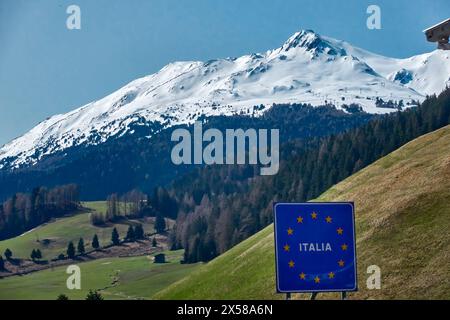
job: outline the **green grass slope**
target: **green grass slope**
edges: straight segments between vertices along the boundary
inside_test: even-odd
[[[66,272],[66,266],[45,270],[22,276],[17,276],[0,279],[0,300],[26,299],[41,300],[47,299],[52,300],[56,299],[59,294],[65,294],[71,299],[84,299],[90,289],[99,290],[105,299],[149,299],[157,292],[185,276],[200,265],[196,264],[179,264],[183,251],[174,251],[166,253],[167,264],[153,264],[151,256],[146,256],[123,258],[106,258],[78,264],[81,270],[81,290],[67,290],[66,281],[69,276]]]
[[[356,212],[359,292],[350,294],[350,298],[365,299],[408,299],[425,298],[450,299],[450,282],[449,277],[450,255],[450,162],[450,125],[413,141],[335,186],[322,195],[317,201],[355,201]],[[273,225],[263,230],[207,264],[200,267],[191,274],[153,297],[161,299],[280,299],[284,297],[275,293],[273,233]],[[382,273],[382,288],[378,290],[367,290],[366,283],[368,275],[366,271],[369,265],[379,265]],[[337,294],[324,294],[318,296],[324,298],[337,298]],[[299,295],[295,298],[305,298],[305,295]]]
[[[111,233],[113,228],[116,227],[122,237],[124,237],[128,228],[130,223],[142,223],[144,228],[145,232],[150,233],[154,232],[153,223],[143,221],[130,221],[99,227],[93,226],[90,221],[88,212],[82,212],[72,216],[59,218],[14,238],[2,241],[0,241],[0,255],[8,248],[11,249],[15,258],[25,258],[29,259],[32,249],[41,249],[44,259],[51,259],[56,257],[61,253],[65,254],[67,247],[69,241],[73,241],[76,246],[80,237],[84,238],[87,250],[91,249],[90,244],[94,235],[98,235],[101,246],[110,244],[111,240]],[[84,206],[96,212],[106,212],[106,202],[102,201],[97,202],[89,202],[83,203]]]

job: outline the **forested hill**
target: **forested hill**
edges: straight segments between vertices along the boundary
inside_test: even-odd
[[[123,194],[136,188],[148,194],[157,186],[165,186],[175,179],[194,169],[191,165],[174,165],[171,160],[171,150],[175,143],[171,143],[171,134],[174,129],[183,127],[192,130],[192,126],[182,125],[164,129],[160,124],[147,122],[142,118],[127,134],[98,145],[72,147],[42,158],[36,165],[12,171],[0,170],[0,201],[7,199],[17,192],[29,193],[37,186],[51,187],[74,183],[80,187],[80,197],[83,201],[92,200],[105,200],[107,196],[113,193]],[[255,106],[250,112],[232,116],[213,116],[200,118],[205,123],[204,130],[211,128],[223,129],[272,128],[279,128],[281,142],[297,138],[321,137],[363,125],[375,116],[362,112],[347,113],[330,105],[315,107],[304,104],[290,104],[288,105],[275,105],[260,116],[256,115],[263,106]]]
[[[220,254],[257,232],[272,222],[272,201],[306,201],[316,197],[333,185],[351,175],[417,137],[442,127],[450,123],[450,88],[437,96],[432,96],[427,98],[419,107],[378,118],[363,126],[352,130],[315,141],[297,141],[282,146],[282,152],[287,155],[281,163],[279,173],[270,177],[255,177],[253,173],[254,167],[244,166],[239,167],[219,166],[203,168],[175,183],[169,193],[178,200],[178,217],[175,231],[171,238],[175,247],[185,247],[185,262],[206,261]]]
[[[356,210],[356,226],[359,292],[349,294],[349,299],[450,299],[450,283],[448,279],[448,267],[450,263],[450,218],[450,125],[418,138],[331,188],[316,201],[354,201]],[[273,224],[264,229],[160,293],[154,298],[161,299],[284,299],[284,295],[275,293],[275,266]],[[375,264],[381,268],[381,290],[368,290],[366,284],[368,276],[367,267]],[[318,298],[339,298],[339,294],[319,294]],[[297,295],[293,298],[310,298],[305,295]]]

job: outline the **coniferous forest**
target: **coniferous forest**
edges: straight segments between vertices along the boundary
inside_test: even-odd
[[[174,183],[168,193],[178,201],[178,216],[176,226],[171,237],[173,248],[185,248],[185,262],[208,261],[260,230],[272,222],[272,204],[277,201],[298,202],[307,201],[315,198],[335,184],[417,137],[442,127],[450,123],[450,89],[446,89],[439,97],[433,96],[427,98],[420,106],[374,119],[365,125],[342,133],[323,138],[303,139],[288,142],[281,147],[282,154],[279,174],[267,177],[255,176],[256,168],[249,166],[213,166],[200,169]]]

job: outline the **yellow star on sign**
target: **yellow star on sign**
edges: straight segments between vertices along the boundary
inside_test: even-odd
[[[319,215],[315,212],[311,213],[312,220],[313,219],[317,219],[317,215]]]
[[[289,268],[293,268],[295,266],[295,262],[291,260],[292,261],[289,261],[288,265],[289,263]]]
[[[298,218],[297,216],[297,223],[303,223],[303,217],[299,216]]]
[[[342,244],[344,245],[341,245],[341,249],[344,251],[346,251],[348,247],[346,244]]]
[[[320,283],[320,279],[317,275],[314,279],[315,283]]]
[[[330,279],[334,279],[335,274],[332,272],[328,273],[329,280]]]
[[[287,244],[283,247],[284,251],[289,252],[290,250],[290,246]]]
[[[299,276],[301,280],[305,280],[306,278],[306,274],[302,272]]]
[[[342,267],[346,264],[345,263],[342,259],[338,261],[338,264],[341,268]]]
[[[290,228],[287,230],[287,234],[289,235],[292,235],[294,231],[292,228]]]
[[[329,216],[327,216],[325,220],[326,220],[327,223],[331,223],[332,222],[332,218]]]
[[[340,226],[337,230],[337,232],[340,236],[341,235],[343,234],[343,230]]]

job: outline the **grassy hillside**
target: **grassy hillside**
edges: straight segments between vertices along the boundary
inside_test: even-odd
[[[450,262],[450,172],[450,125],[413,141],[335,186],[320,197],[317,201],[354,201],[356,208],[357,242],[360,292],[350,294],[350,298],[373,299],[396,299],[431,298],[450,299],[450,282],[448,278]],[[284,298],[275,293],[274,267],[273,227],[270,226],[265,229],[156,295],[155,298],[168,299],[243,299],[252,298],[265,299]],[[366,267],[377,264],[382,270],[382,290],[366,290]],[[321,297],[335,298],[335,294],[321,295]]]
[[[18,276],[0,279],[0,300],[17,299],[55,299],[60,294],[65,294],[71,299],[84,299],[90,289],[100,290],[105,299],[135,299],[150,298],[157,292],[185,276],[200,265],[194,264],[188,265],[179,263],[182,256],[182,250],[173,252],[166,252],[166,259],[168,263],[162,264],[152,264],[152,257],[147,256],[124,258],[107,258],[79,264],[81,271],[81,290],[68,290],[66,286],[67,277],[66,270],[67,266],[50,269],[18,277]]]
[[[88,212],[81,212],[72,216],[60,218],[50,222],[14,238],[2,241],[0,241],[0,255],[8,248],[12,250],[14,257],[19,258],[29,258],[31,251],[39,248],[42,252],[44,259],[50,259],[55,258],[58,254],[66,252],[67,245],[69,241],[73,241],[76,245],[80,237],[83,237],[88,250],[91,249],[90,244],[94,234],[98,235],[101,246],[110,244],[111,240],[111,234],[113,227],[117,228],[121,237],[124,237],[130,223],[142,223],[145,231],[150,233],[154,232],[152,220],[130,220],[122,223],[112,224],[102,227],[93,226],[90,222]],[[106,203],[102,201],[97,202],[89,202],[83,203],[84,206],[98,212],[106,212]]]

